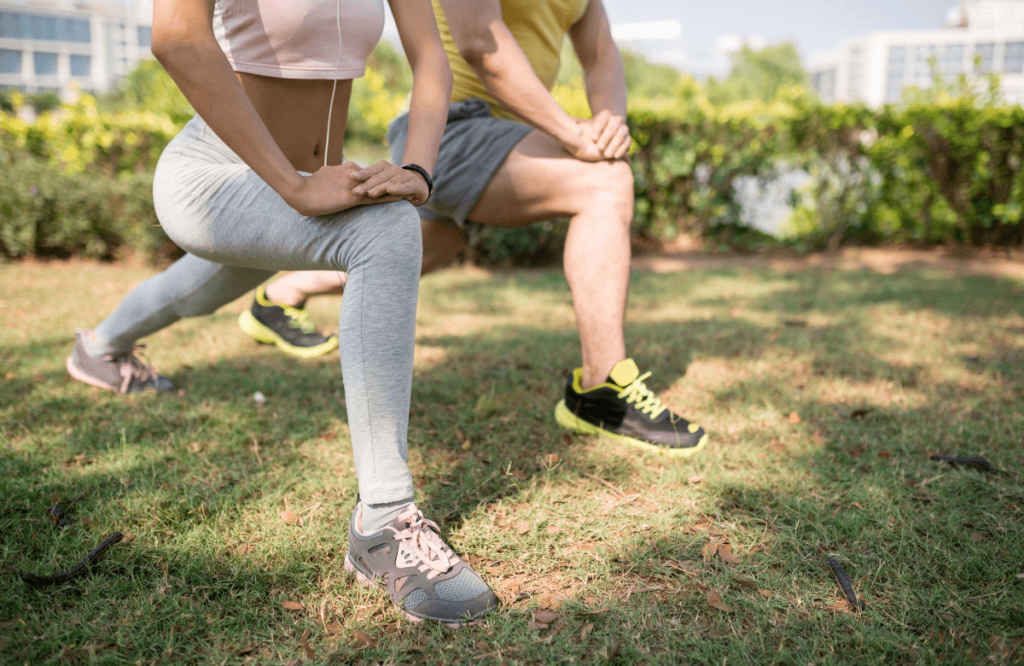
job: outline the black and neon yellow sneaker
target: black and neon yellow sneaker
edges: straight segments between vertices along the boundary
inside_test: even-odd
[[[275,303],[266,298],[265,287],[261,286],[257,291],[251,308],[240,315],[239,325],[243,332],[261,343],[274,344],[283,351],[291,355],[303,358],[310,358],[322,355],[338,348],[338,340],[336,336],[325,336],[317,331],[303,304],[295,307]]]
[[[701,427],[670,411],[653,392],[642,383],[651,373],[641,375],[635,361],[626,358],[615,365],[605,383],[584,391],[582,387],[582,368],[577,368],[568,379],[564,399],[556,406],[555,419],[561,426],[583,434],[600,434],[644,448],[676,456],[689,456],[703,449],[707,441],[707,435]]]

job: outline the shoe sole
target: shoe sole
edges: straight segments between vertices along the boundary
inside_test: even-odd
[[[705,448],[708,440],[708,433],[702,437],[696,446],[682,449],[674,449],[660,446],[634,438],[617,434],[590,423],[578,417],[567,408],[564,399],[558,403],[554,412],[554,417],[557,423],[563,427],[581,434],[601,435],[630,445],[661,454],[676,457],[688,457],[697,453]]]
[[[159,390],[155,388],[145,388],[141,390],[131,391],[127,394],[121,393],[120,388],[106,383],[86,373],[75,365],[73,361],[73,357],[69,356],[66,362],[66,369],[71,377],[85,384],[98,388],[111,391],[120,395],[126,395],[134,393],[145,393],[150,392],[160,394],[166,394],[174,391],[174,387],[164,390]]]
[[[301,358],[313,358],[330,352],[338,348],[339,344],[337,337],[331,337],[328,341],[313,347],[299,347],[291,344],[274,331],[257,320],[247,309],[239,316],[238,323],[242,331],[260,343],[275,345],[284,352],[290,355]]]
[[[77,367],[73,361],[73,357],[69,356],[66,362],[66,368],[70,376],[75,379],[88,385],[98,388],[111,391],[120,394],[119,388],[108,384],[86,373]]]
[[[410,621],[414,623],[420,623],[426,620],[437,622],[448,628],[455,629],[475,626],[480,622],[477,620],[466,622],[457,622],[453,623],[427,618],[416,616],[403,609],[399,608],[403,615]],[[343,565],[346,571],[354,574],[357,581],[362,584],[378,589],[382,588],[382,584],[376,582],[366,576],[356,568],[347,554]]]

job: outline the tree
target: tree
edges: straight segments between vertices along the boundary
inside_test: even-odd
[[[194,116],[193,109],[170,76],[155,59],[144,59],[119,83],[116,89],[99,100],[101,110],[114,112],[127,109],[152,112],[169,117],[175,124],[182,125]]]
[[[772,101],[780,90],[797,85],[807,85],[807,75],[802,65],[798,51],[793,43],[787,42],[756,51],[745,46],[731,56],[732,68],[728,76],[722,81],[709,77],[707,84],[707,97],[714,104],[723,105],[738,101],[759,100],[767,103]]]

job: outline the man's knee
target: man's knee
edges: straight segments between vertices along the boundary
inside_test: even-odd
[[[582,179],[584,192],[580,202],[589,210],[598,210],[614,214],[628,222],[632,219],[634,200],[634,183],[632,170],[628,162],[621,160],[611,162],[587,163],[586,168],[587,172]]]

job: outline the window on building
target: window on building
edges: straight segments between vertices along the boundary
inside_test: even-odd
[[[1004,62],[1004,71],[1008,73],[1024,73],[1024,42],[1006,43],[1005,59]]]
[[[0,49],[0,73],[7,74],[20,74],[22,67],[22,55],[21,51],[8,49]]]
[[[983,73],[987,73],[993,71],[994,56],[995,50],[995,44],[978,44],[975,48],[976,71]]]
[[[138,36],[138,43],[139,47],[150,48],[152,39],[152,28],[149,26],[138,26],[137,30]]]
[[[55,75],[57,71],[57,53],[36,52],[33,53],[34,65],[34,70],[37,75]]]
[[[944,53],[942,71],[949,77],[955,77],[964,71],[963,63],[964,59],[965,47],[962,45],[946,45]]]
[[[0,11],[0,38],[21,38],[22,31],[21,26],[21,15],[13,12],[6,12]]]
[[[938,58],[938,48],[933,45],[926,45],[916,47],[916,60],[915,81],[918,85],[925,86],[929,85],[932,79],[933,69],[939,65]]]
[[[91,42],[89,20],[12,12],[0,12],[0,37],[18,39],[26,39],[86,43]]]
[[[886,100],[890,102],[898,101],[902,92],[905,80],[907,55],[908,48],[900,46],[892,46],[889,50],[887,77]]]
[[[91,77],[91,56],[75,55],[70,55],[70,63],[71,75],[74,77]]]

